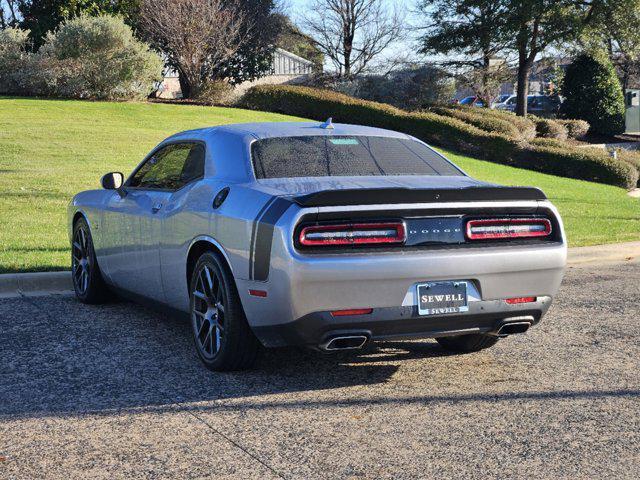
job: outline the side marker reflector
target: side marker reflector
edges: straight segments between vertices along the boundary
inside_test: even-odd
[[[255,290],[251,289],[250,288],[249,293],[251,296],[260,297],[262,298],[267,297],[267,292],[263,290]]]
[[[509,298],[504,301],[508,304],[516,304],[529,303],[536,302],[537,298],[538,297],[517,297],[515,298]]]

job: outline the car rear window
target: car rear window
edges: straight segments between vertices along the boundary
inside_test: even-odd
[[[252,160],[255,174],[257,179],[277,178],[344,176],[432,175],[449,175],[458,176],[463,174],[443,157],[428,147],[414,140],[401,138],[362,136],[303,136],[299,137],[281,137],[258,140],[252,144]]]

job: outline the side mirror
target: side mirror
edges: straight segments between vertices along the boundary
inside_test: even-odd
[[[104,175],[101,179],[101,184],[104,189],[112,190],[119,189],[122,185],[124,181],[124,175],[119,172],[111,172]]]

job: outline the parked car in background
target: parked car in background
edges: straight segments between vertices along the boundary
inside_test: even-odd
[[[327,351],[359,349],[370,342],[402,338],[435,338],[447,350],[469,353],[493,346],[501,337],[524,332],[546,314],[562,280],[568,250],[559,212],[537,188],[499,186],[475,180],[425,143],[406,134],[370,127],[334,123],[305,122],[237,124],[181,132],[158,144],[125,181],[122,172],[107,173],[102,179],[103,189],[81,192],[74,197],[68,209],[69,237],[72,247],[72,279],[77,298],[84,303],[99,303],[110,289],[190,318],[196,351],[205,365],[214,371],[247,368],[255,361],[260,344],[269,347],[300,345]]]
[[[503,95],[500,95],[492,105],[492,108],[502,110],[509,110],[511,105],[515,105],[516,96],[512,94],[507,94]]]
[[[558,113],[563,100],[560,96],[556,95],[549,96],[547,95],[530,95],[528,98],[528,105],[527,109],[528,113],[541,117],[555,117]]]
[[[464,98],[457,102],[459,105],[472,106],[479,107],[483,107],[486,105],[485,104],[479,97],[475,96],[469,96]]]
[[[561,96],[555,95],[550,96],[546,95],[529,95],[527,98],[527,109],[528,113],[541,117],[553,117],[557,115],[563,100]],[[512,111],[513,113],[516,109],[516,105],[517,99],[515,95],[512,95],[505,101],[495,106],[496,109]]]

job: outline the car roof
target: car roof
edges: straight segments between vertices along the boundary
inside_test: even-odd
[[[379,128],[348,124],[336,123],[331,124],[333,128],[323,128],[323,122],[306,121],[308,122],[262,122],[231,124],[186,131],[174,135],[166,140],[177,140],[183,137],[203,137],[220,132],[245,137],[249,136],[258,139],[282,137],[315,136],[327,135],[336,136],[342,135],[355,136],[374,136],[396,138],[410,138],[407,134]]]

